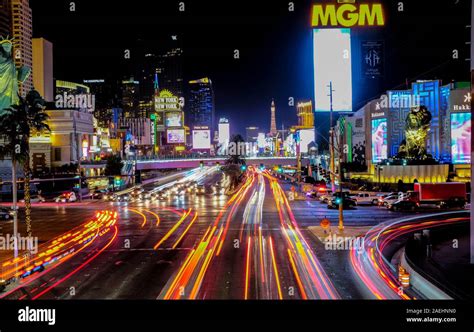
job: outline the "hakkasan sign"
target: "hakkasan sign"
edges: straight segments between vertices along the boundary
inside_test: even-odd
[[[341,3],[339,4],[317,4],[313,5],[312,16],[312,27],[319,28],[342,27],[348,28],[352,27],[375,26],[385,26],[385,19],[382,4],[369,4]]]

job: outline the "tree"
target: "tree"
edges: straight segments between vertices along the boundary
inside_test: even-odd
[[[241,180],[242,170],[241,166],[246,164],[245,158],[243,156],[245,153],[244,149],[245,145],[245,141],[241,135],[234,135],[229,144],[229,154],[224,167],[222,167],[223,172],[230,178],[230,188],[231,190],[237,187]]]
[[[231,140],[230,139],[229,147],[228,151],[229,151],[228,159],[226,160],[226,164],[228,165],[232,164],[239,165],[246,165],[245,158],[241,155],[245,154],[245,151],[241,151],[244,149],[245,145],[245,141],[241,135],[237,134],[237,135],[233,136]]]
[[[124,164],[120,156],[116,155],[114,155],[107,158],[107,161],[105,169],[105,175],[110,176],[121,175],[122,167],[123,169]]]
[[[33,132],[39,132],[50,131],[47,121],[49,117],[45,111],[45,102],[37,91],[31,90],[24,99],[19,96],[19,104],[12,106],[3,113],[0,117],[0,126],[2,129],[1,136],[4,141],[4,145],[0,151],[0,158],[4,158],[8,156],[12,158],[13,187],[16,188],[16,164],[18,163],[23,167],[24,177],[25,222],[27,227],[27,236],[32,237],[31,218],[31,204],[30,181],[31,174],[29,141],[30,137]],[[16,211],[16,202],[14,202],[14,207]]]

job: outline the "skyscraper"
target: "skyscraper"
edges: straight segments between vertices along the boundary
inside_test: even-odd
[[[54,99],[53,65],[53,44],[43,38],[34,38],[32,42],[33,50],[33,70],[34,74],[33,79],[34,87],[47,102],[52,102]]]
[[[297,102],[297,106],[298,126],[301,127],[306,128],[310,128],[314,127],[314,116],[312,102],[311,100],[307,101]]]
[[[250,142],[253,143],[257,142],[258,139],[259,129],[258,127],[246,127],[246,142]]]
[[[156,71],[158,75],[159,81],[159,86],[160,90],[165,89],[171,91],[175,95],[179,97],[183,97],[183,74],[182,70],[183,54],[183,50],[178,47],[172,48],[164,54],[157,57],[157,66]]]
[[[215,106],[214,101],[214,94],[211,81],[208,77],[189,81],[190,91],[190,99],[188,105],[189,114],[188,115],[189,123],[191,127],[198,126],[202,127],[207,126],[213,133],[214,127]]]
[[[17,66],[27,66],[32,70],[33,65],[32,56],[32,12],[29,4],[29,0],[10,0],[11,6],[11,30],[15,43],[14,52],[15,62]],[[25,94],[33,88],[33,73],[31,73],[24,83],[20,87],[20,93],[23,97],[27,95]]]
[[[12,37],[11,28],[11,10],[9,2],[9,0],[0,0],[0,37],[6,38],[8,36]]]
[[[270,134],[272,135],[276,135],[277,133],[276,121],[275,112],[276,110],[274,101],[272,98],[271,109],[271,119]]]
[[[137,81],[132,77],[122,81],[122,101],[123,113],[124,117],[129,118],[134,118],[139,117],[139,81]]]

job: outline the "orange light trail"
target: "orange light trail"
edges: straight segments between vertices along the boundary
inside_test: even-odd
[[[249,236],[247,242],[246,262],[245,282],[245,290],[244,299],[247,300],[248,298],[249,283],[250,277],[250,257],[251,243],[251,239]]]
[[[174,226],[166,233],[163,237],[153,248],[155,250],[175,232],[178,228],[184,221],[191,212],[191,209],[189,209]]]
[[[279,279],[279,275],[275,258],[273,246],[273,241],[271,237],[269,239],[272,262],[275,278],[276,283],[279,297],[280,300],[284,298],[283,297]]]
[[[172,249],[175,249],[179,243],[180,243],[183,238],[187,233],[191,227],[194,223],[198,216],[198,215],[197,211],[191,221],[181,235],[175,243],[173,244]]]

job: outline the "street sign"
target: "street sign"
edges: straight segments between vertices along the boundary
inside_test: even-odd
[[[330,223],[329,219],[325,218],[321,220],[320,226],[324,229],[326,230],[330,228],[331,223]]]

